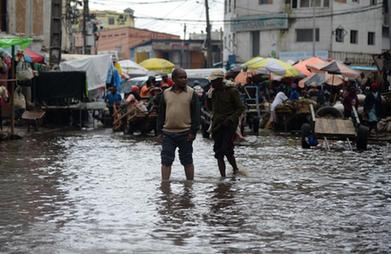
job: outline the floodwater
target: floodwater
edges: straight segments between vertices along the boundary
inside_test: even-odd
[[[352,253],[391,253],[391,147],[370,145],[369,150],[361,153],[349,151],[344,143],[331,150],[302,150],[295,139],[276,136],[248,137],[248,142],[236,148],[236,153],[240,166],[247,175],[233,178],[220,179],[216,163],[212,155],[212,142],[198,136],[194,144],[195,178],[194,182],[187,182],[182,168],[176,158],[170,183],[160,183],[160,147],[150,139],[132,138],[106,130],[73,132],[0,143],[0,253]]]

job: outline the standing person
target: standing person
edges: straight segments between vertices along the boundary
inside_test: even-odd
[[[348,85],[347,90],[345,94],[343,99],[344,113],[344,117],[347,118],[352,117],[353,107],[355,107],[357,111],[358,105],[358,99],[356,89],[353,83],[349,81]]]
[[[374,128],[376,132],[377,130],[377,122],[380,120],[381,108],[382,101],[381,96],[378,90],[378,84],[374,83],[370,86],[371,92],[365,97],[364,106],[364,111],[368,118],[369,128],[370,133],[371,132]]]
[[[209,106],[211,108],[213,116],[212,121],[212,129],[211,129],[214,145],[213,149],[217,160],[220,173],[222,178],[226,176],[226,168],[224,160],[225,156],[233,168],[234,175],[239,172],[234,155],[234,143],[235,134],[239,121],[240,115],[244,112],[245,108],[240,99],[240,95],[236,88],[225,85],[224,80],[224,75],[223,71],[217,70],[212,72],[208,78],[210,80],[213,90],[210,101]]]
[[[158,141],[162,143],[161,160],[161,170],[162,180],[169,180],[171,173],[172,164],[175,158],[175,150],[179,147],[179,159],[184,168],[187,180],[193,180],[194,176],[194,168],[192,156],[193,149],[192,144],[196,136],[200,123],[200,109],[197,96],[193,89],[187,85],[187,75],[184,69],[179,68],[172,71],[172,77],[174,84],[171,88],[164,90],[160,103],[158,112],[157,127]]]

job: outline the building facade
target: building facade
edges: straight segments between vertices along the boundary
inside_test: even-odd
[[[390,48],[390,40],[388,30],[388,9],[385,0],[369,0],[363,1],[353,0],[258,0],[225,0],[225,12],[224,61],[244,62],[254,56],[270,56],[293,61],[315,54],[322,57],[329,57],[357,64],[372,64],[372,54],[378,54],[385,50]]]
[[[152,31],[146,29],[142,29],[131,27],[123,27],[119,28],[107,29],[103,28],[100,32],[99,38],[96,42],[96,46],[92,50],[92,52],[100,53],[107,52],[115,53],[120,59],[130,59],[130,49],[136,45],[154,39],[179,39],[179,36],[171,34]],[[76,34],[76,53],[82,53],[83,49],[83,39],[81,33]]]
[[[182,40],[178,39],[152,40],[137,45],[130,50],[131,54],[131,60],[139,63],[146,59],[155,57],[167,59],[176,65],[186,69],[203,68],[206,66],[205,50],[204,45],[205,40]],[[222,40],[212,40],[212,59],[214,63],[221,62],[222,52]]]
[[[114,11],[107,11],[109,10],[103,11],[95,10],[91,12],[92,19],[96,20],[99,26],[105,29],[111,29],[125,27],[134,27],[134,12],[132,9],[128,8],[123,11],[123,13],[118,12]]]

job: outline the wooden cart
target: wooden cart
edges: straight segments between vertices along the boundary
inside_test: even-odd
[[[314,107],[311,104],[310,107],[312,122],[311,124],[307,123],[303,124],[301,129],[302,137],[302,148],[309,148],[310,146],[306,139],[310,135],[314,135],[318,139],[323,138],[328,149],[330,148],[328,140],[330,139],[335,140],[340,140],[347,141],[352,151],[351,141],[354,141],[358,150],[367,150],[367,144],[369,131],[368,127],[361,124],[356,110],[354,107],[353,110],[354,115],[353,119],[347,119],[337,118],[332,115],[325,115],[320,117],[315,115]]]

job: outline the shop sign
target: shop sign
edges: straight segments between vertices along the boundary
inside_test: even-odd
[[[271,15],[262,15],[246,16],[235,19],[233,19],[232,28],[232,32],[251,31],[269,30],[280,29],[288,29],[288,14],[273,14]]]

